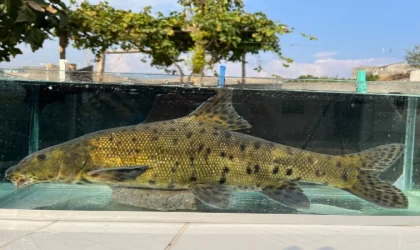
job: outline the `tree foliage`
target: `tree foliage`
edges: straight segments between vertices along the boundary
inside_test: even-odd
[[[29,44],[32,50],[35,51],[42,47],[44,41],[53,37],[53,33],[57,28],[66,26],[68,22],[67,7],[64,3],[59,0],[0,0],[0,61],[10,61],[11,58],[23,53],[18,46],[22,44]]]
[[[134,14],[132,11],[118,10],[112,7],[106,2],[95,5],[84,2],[70,15],[75,32],[72,33],[71,38],[74,42],[75,47],[82,49],[90,49],[98,57],[107,50],[111,48],[120,48],[124,50],[129,50],[134,49],[146,54],[151,58],[151,64],[154,66],[160,66],[167,67],[175,63],[178,59],[181,53],[185,53],[192,46],[192,42],[188,34],[180,31],[180,18],[178,13],[173,13],[169,16],[165,16],[159,12],[155,17],[151,13],[151,8],[147,7],[142,11]]]
[[[412,50],[408,49],[406,50],[406,54],[405,59],[409,65],[420,68],[420,45],[416,45]]]
[[[291,33],[293,29],[284,24],[271,21],[263,12],[249,13],[245,11],[243,0],[179,0],[178,2],[184,7],[183,13],[184,21],[182,24],[183,30],[191,32],[191,36],[194,42],[193,69],[193,73],[201,73],[206,65],[211,68],[214,64],[224,60],[235,62],[241,60],[243,55],[248,53],[252,54],[256,54],[262,51],[268,51],[276,53],[280,58],[285,60],[285,66],[291,63],[292,59],[283,56],[280,45],[280,36],[286,34]],[[317,38],[302,34],[312,40]]]
[[[22,52],[16,47],[22,43],[29,43],[34,51],[42,47],[43,41],[53,36],[59,37],[60,46],[63,51],[71,39],[75,47],[81,49],[89,49],[95,54],[96,58],[111,48],[127,50],[136,50],[149,56],[152,66],[163,68],[175,66],[181,71],[179,64],[183,60],[181,55],[192,52],[191,66],[192,72],[196,74],[202,74],[204,70],[223,60],[234,62],[244,60],[244,54],[257,54],[263,51],[276,53],[284,62],[287,67],[293,60],[282,55],[280,43],[280,36],[293,32],[293,29],[284,24],[272,21],[263,12],[251,13],[245,12],[243,0],[177,0],[183,9],[165,15],[161,13],[152,14],[150,6],[139,12],[114,9],[107,1],[96,4],[90,4],[87,0],[77,6],[75,1],[71,0],[72,5],[68,8],[59,0],[0,0],[0,14],[2,18],[0,24],[0,32],[7,35],[1,38],[0,53],[0,60],[10,60],[10,56],[14,56]],[[60,58],[65,57],[65,52],[61,51]],[[316,38],[302,34],[311,40]]]

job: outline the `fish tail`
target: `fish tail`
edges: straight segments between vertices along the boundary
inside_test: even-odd
[[[408,202],[407,198],[403,192],[392,184],[380,180],[378,176],[380,172],[382,172],[388,168],[400,157],[404,149],[404,144],[388,144],[364,151],[352,156],[358,156],[360,160],[361,164],[358,169],[357,177],[356,179],[350,188],[345,188],[345,190],[365,200],[373,203],[381,207],[388,208],[396,208],[403,209],[408,207]]]

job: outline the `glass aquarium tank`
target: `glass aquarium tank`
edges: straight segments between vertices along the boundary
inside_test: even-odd
[[[284,80],[280,83],[267,80],[267,84],[229,84],[217,87],[217,78],[205,79],[203,86],[170,83],[173,76],[143,76],[134,80],[97,82],[82,74],[68,77],[66,81],[59,81],[43,72],[45,81],[3,76],[0,81],[0,177],[3,181],[0,187],[0,209],[119,211],[178,211],[222,213],[370,215],[420,215],[420,186],[417,97],[413,92],[387,91],[380,82],[371,83],[367,93],[355,93],[355,81],[333,82],[335,91],[319,90],[314,83],[311,88],[302,88],[306,83]],[[386,90],[377,93],[374,89]]]

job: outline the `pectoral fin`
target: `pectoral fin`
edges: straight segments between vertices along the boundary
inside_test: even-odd
[[[88,176],[96,181],[113,182],[119,182],[130,181],[134,180],[139,176],[146,172],[149,168],[148,166],[136,166],[134,167],[128,167],[110,168],[98,169],[87,173]]]
[[[226,209],[229,207],[231,198],[232,190],[229,186],[221,185],[213,186],[215,185],[209,185],[195,184],[189,186],[189,190],[201,201],[205,203],[210,206],[222,209]]]
[[[297,209],[308,209],[310,206],[310,201],[308,197],[304,194],[302,189],[297,183],[291,182],[286,182],[275,185],[266,187],[260,192],[264,195],[275,201],[280,203],[286,206]]]

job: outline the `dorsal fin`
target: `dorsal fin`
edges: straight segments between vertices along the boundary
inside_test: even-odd
[[[237,130],[242,129],[251,128],[251,125],[237,113],[232,104],[232,94],[230,90],[226,89],[218,89],[217,94],[209,99],[201,105],[194,111],[189,115],[189,117],[198,121],[210,124],[224,127],[226,129],[233,130]]]

